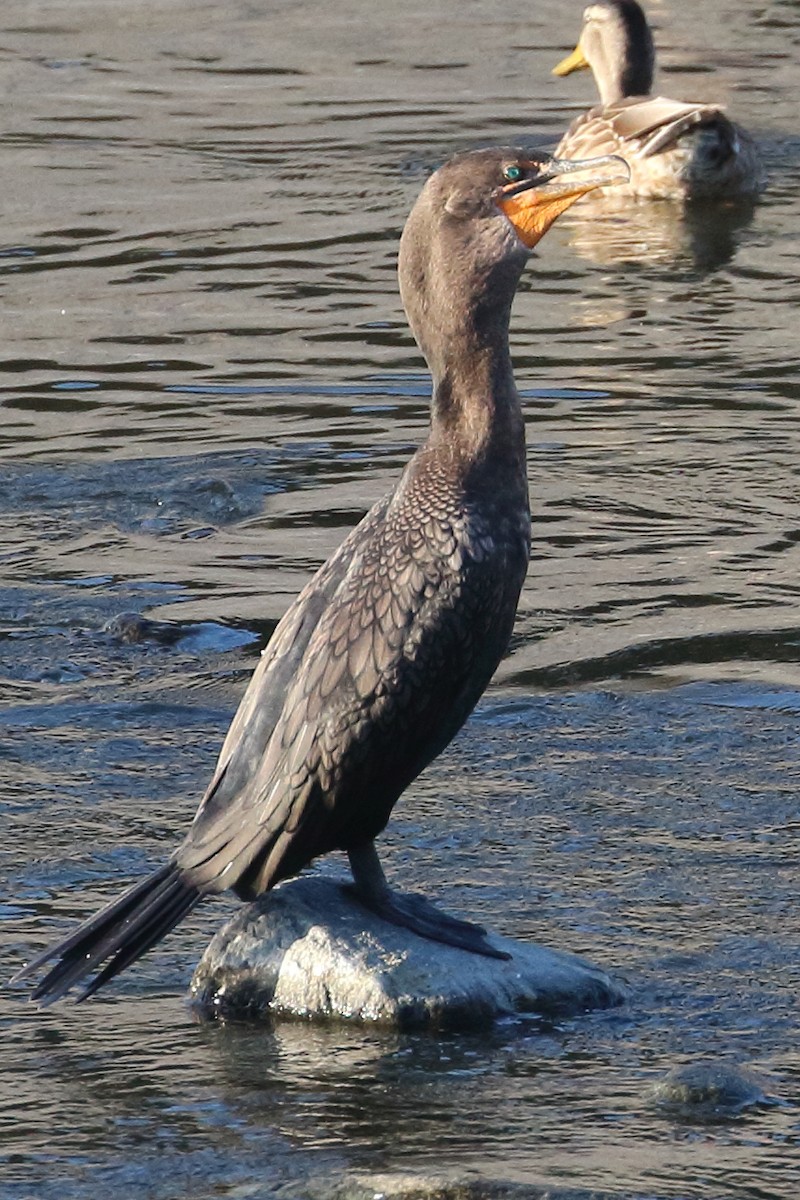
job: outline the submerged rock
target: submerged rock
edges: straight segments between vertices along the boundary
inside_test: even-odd
[[[492,959],[433,942],[388,923],[370,913],[334,879],[307,877],[287,882],[243,910],[214,937],[196,969],[191,987],[194,1002],[205,1015],[222,1018],[280,1016],[374,1022],[396,1027],[465,1027],[489,1023],[495,1018],[517,1012],[570,1013],[618,1004],[625,998],[624,990],[601,971],[576,956],[489,934],[491,944],[513,956],[508,960]]]
[[[653,1086],[653,1099],[661,1107],[669,1109],[685,1118],[723,1117],[737,1114],[749,1107],[769,1102],[761,1083],[749,1070],[735,1065],[708,1061],[702,1061],[674,1067]]]
[[[104,625],[101,631],[127,644],[135,644],[151,641],[168,646],[175,645],[186,633],[185,627],[178,623],[156,620],[145,617],[138,613],[125,611],[110,619]]]

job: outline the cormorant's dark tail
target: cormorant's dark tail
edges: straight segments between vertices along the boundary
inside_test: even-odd
[[[28,976],[44,963],[57,957],[57,961],[32,992],[32,998],[48,1005],[64,996],[73,985],[95,970],[104,960],[110,959],[78,996],[78,1002],[84,1000],[150,949],[189,913],[204,895],[183,880],[176,865],[170,862],[133,886],[120,897],[79,926],[69,937],[47,949],[16,974],[15,980]]]

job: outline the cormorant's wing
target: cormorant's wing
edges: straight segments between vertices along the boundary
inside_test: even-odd
[[[502,561],[465,564],[454,530],[393,505],[371,513],[349,538],[289,611],[274,636],[276,650],[257,671],[228,736],[215,781],[175,859],[184,880],[206,892],[234,886],[240,894],[254,895],[303,867],[313,856],[377,836],[400,792],[452,738],[481,695],[507,643],[526,563],[525,553],[516,555],[512,570]],[[281,697],[270,693],[277,679]],[[262,719],[261,704],[267,704],[268,719]]]
[[[354,535],[368,538],[383,520],[390,497],[385,497],[373,507],[297,596],[281,619],[263,652],[225,737],[213,775],[195,816],[195,824],[213,822],[218,812],[225,809],[231,798],[247,788],[256,774],[287,701],[287,695],[322,616],[350,568]]]

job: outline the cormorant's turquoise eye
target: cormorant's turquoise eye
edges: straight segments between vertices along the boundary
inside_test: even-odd
[[[516,182],[520,180],[522,176],[522,169],[516,165],[512,165],[505,168],[503,172],[504,178],[509,182]]]

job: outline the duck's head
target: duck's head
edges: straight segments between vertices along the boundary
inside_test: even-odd
[[[647,95],[651,92],[655,65],[655,53],[652,35],[645,15],[637,0],[598,0],[584,9],[582,30],[576,49],[553,68],[553,75],[567,75],[582,68],[590,68],[594,75],[603,104],[611,104],[627,97]]]
[[[626,181],[630,174],[625,160],[612,156],[575,162],[555,159],[542,153],[516,148],[500,148],[468,152],[451,159],[428,179],[407,221],[401,238],[398,268],[402,298],[413,332],[434,371],[451,341],[475,334],[481,338],[506,334],[512,300],[527,256],[561,213],[587,193],[608,184]]]

